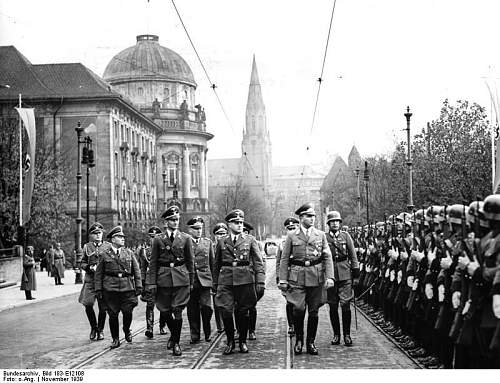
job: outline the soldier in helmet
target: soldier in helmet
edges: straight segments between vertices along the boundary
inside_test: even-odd
[[[83,253],[81,261],[81,267],[85,272],[84,283],[79,298],[79,302],[84,305],[86,314],[91,328],[90,336],[90,340],[104,340],[103,332],[106,318],[106,309],[103,300],[96,297],[94,279],[98,261],[99,251],[110,245],[102,241],[103,231],[103,227],[100,223],[96,222],[89,229],[89,237],[90,241],[83,246]],[[99,312],[97,320],[93,307],[97,298]]]
[[[340,213],[337,211],[331,211],[327,214],[326,223],[329,230],[326,237],[332,255],[335,280],[335,286],[327,291],[328,302],[330,309],[329,313],[333,332],[332,346],[340,344],[340,323],[338,311],[340,304],[342,315],[342,323],[344,344],[347,346],[352,346],[352,340],[350,335],[351,321],[351,312],[350,303],[354,295],[352,287],[353,281],[359,279],[359,265],[351,236],[345,231],[340,231],[340,227],[342,220]]]
[[[286,306],[286,312],[288,327],[288,334],[292,335],[296,332],[294,331],[293,308],[293,304],[287,301]],[[287,235],[295,231],[299,226],[299,221],[296,217],[291,217],[284,220],[284,225],[287,231]],[[279,286],[280,262],[284,243],[280,247],[277,252],[276,259],[276,282]],[[282,291],[282,293],[286,301],[286,293]]]
[[[214,268],[214,254],[213,245],[210,239],[202,237],[204,222],[203,217],[193,217],[187,222],[192,240],[192,248],[193,246],[195,272],[194,277],[193,287],[187,307],[187,313],[190,327],[191,339],[191,343],[196,343],[200,341],[200,316],[203,329],[204,337],[207,342],[211,340],[211,320],[213,312],[212,305],[211,292],[213,285],[213,281],[212,276]]]
[[[212,231],[215,240],[213,244],[215,252],[215,245],[218,241],[220,239],[227,235],[228,229],[226,223],[220,222],[222,223],[217,223],[214,227]],[[215,306],[215,294],[216,292],[214,288],[212,290],[212,299],[214,308],[215,320],[218,333],[224,332],[224,327],[222,318],[219,307]]]
[[[314,228],[316,214],[312,205],[307,202],[294,213],[299,216],[300,224],[299,228],[287,236],[280,262],[280,289],[286,292],[287,301],[293,305],[294,324],[296,336],[296,343],[294,347],[294,354],[302,354],[304,338],[304,322],[306,306],[308,311],[306,347],[307,352],[312,355],[318,355],[318,351],[314,343],[318,325],[318,310],[325,302],[325,287],[330,288],[334,286],[334,275],[332,257],[328,244],[325,233]]]
[[[146,277],[148,272],[151,259],[151,244],[156,236],[162,233],[161,229],[155,225],[148,229],[148,234],[150,238],[150,245],[146,247],[146,246],[140,248],[138,259],[141,271],[141,278],[143,287],[143,291],[141,297],[142,301],[146,302],[146,327],[145,336],[151,340],[153,337],[154,311],[154,302],[155,298],[150,290],[145,290]],[[166,334],[165,327],[166,324],[164,315],[163,317],[160,312],[159,328],[160,326],[160,334],[162,335]]]
[[[229,235],[220,239],[216,245],[214,280],[217,287],[216,300],[216,305],[220,307],[222,313],[227,340],[227,345],[223,352],[224,355],[232,354],[235,348],[233,314],[234,313],[239,331],[239,353],[248,353],[248,348],[246,343],[249,324],[249,311],[257,302],[257,296],[262,294],[265,287],[265,271],[260,254],[258,243],[254,237],[243,233],[244,212],[238,208],[230,212],[225,218],[229,228]]]
[[[109,317],[109,322],[110,330],[113,340],[111,346],[112,349],[120,346],[119,335],[119,327],[118,316],[121,310],[123,317],[123,329],[126,341],[132,343],[132,335],[130,329],[132,318],[133,309],[138,303],[137,296],[141,294],[142,290],[142,285],[139,266],[133,253],[124,247],[125,241],[125,236],[121,226],[117,226],[109,232],[107,236],[112,244],[99,252],[99,258],[95,274],[95,289],[98,299],[103,299],[106,306]]]
[[[171,206],[161,215],[166,224],[166,229],[163,234],[153,238],[152,251],[149,271],[146,278],[146,288],[156,295],[156,305],[159,311],[165,315],[165,319],[171,335],[167,343],[167,350],[172,350],[174,356],[182,355],[180,344],[180,339],[182,327],[182,313],[188,302],[194,279],[194,259],[191,239],[189,235],[179,231],[180,212],[178,206]]]

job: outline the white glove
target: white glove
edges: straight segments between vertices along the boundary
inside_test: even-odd
[[[432,252],[432,250],[428,251],[427,256],[427,257],[429,264],[433,262],[432,261],[436,258],[436,250],[435,248]]]
[[[388,278],[390,274],[390,271],[388,267],[385,272],[385,278]]]
[[[457,309],[459,306],[460,305],[461,293],[460,291],[455,291],[452,295],[452,305],[454,309]]]
[[[417,279],[414,280],[412,288],[413,291],[416,291],[418,287],[419,281],[418,277]]]
[[[439,302],[443,302],[444,301],[445,291],[444,284],[443,286],[442,284],[438,286],[438,300]]]
[[[398,256],[399,256],[397,252],[393,249],[389,249],[391,250],[388,250],[388,254],[391,259],[396,260],[397,260]]]
[[[391,271],[390,272],[390,280],[392,283],[395,279],[396,274],[394,270],[393,270]]]
[[[425,294],[427,298],[429,300],[433,298],[433,286],[431,284],[427,283],[425,286]]]
[[[469,258],[466,256],[460,256],[458,259],[458,261],[457,268],[461,270],[465,270],[468,265],[470,262]]]
[[[360,248],[359,251],[362,256],[365,252],[365,248]]]
[[[366,272],[369,273],[371,272],[371,268],[368,264],[366,267]]]
[[[467,270],[468,274],[472,276],[477,269],[478,268],[480,267],[479,263],[476,261],[472,262],[470,262],[467,267]]]
[[[493,312],[496,318],[500,319],[500,294],[495,294],[494,296],[493,294],[493,299],[492,304]]]
[[[403,261],[408,259],[408,253],[406,251],[402,251],[400,254],[400,256]]]
[[[368,249],[370,253],[374,253],[375,252],[375,248],[374,245],[370,244],[368,247]]]
[[[441,259],[440,264],[441,268],[444,270],[446,270],[450,268],[452,263],[452,259],[448,254],[447,257]]]
[[[417,252],[419,251],[412,250],[412,256],[417,262],[421,262],[421,260],[426,256],[421,252]]]
[[[91,268],[89,269],[95,272],[97,267],[97,265],[92,265],[88,268]]]
[[[402,281],[402,278],[403,274],[402,270],[398,270],[397,275],[397,282],[399,285]]]
[[[414,276],[408,276],[407,279],[407,286],[410,288],[412,288],[414,283]]]

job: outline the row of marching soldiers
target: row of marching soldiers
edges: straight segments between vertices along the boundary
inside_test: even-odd
[[[365,310],[382,329],[398,341],[402,348],[427,368],[500,368],[500,195],[490,195],[483,201],[474,201],[469,205],[433,206],[410,213],[402,213],[370,226],[349,229],[354,241],[360,263],[360,279],[357,288],[358,306]]]
[[[255,341],[256,303],[264,295],[265,281],[265,267],[257,240],[249,233],[253,228],[244,221],[244,212],[238,209],[231,211],[226,217],[226,223],[219,223],[213,229],[216,245],[208,238],[202,237],[204,222],[202,217],[191,218],[187,223],[189,234],[179,231],[180,212],[177,206],[171,206],[163,213],[164,231],[155,225],[149,229],[150,245],[142,246],[135,252],[125,246],[125,235],[120,225],[112,229],[106,235],[109,242],[103,240],[103,226],[98,223],[93,224],[89,231],[91,241],[84,245],[81,267],[86,273],[79,301],[83,304],[91,328],[90,340],[104,340],[104,328],[107,313],[112,341],[110,348],[119,348],[119,313],[122,312],[123,330],[126,342],[132,342],[131,324],[133,310],[138,304],[138,297],[146,303],[146,337],[153,338],[154,306],[160,311],[159,322],[160,334],[167,334],[166,326],[171,333],[166,346],[176,356],[182,355],[180,344],[184,308],[186,307],[190,330],[191,344],[200,342],[202,328],[205,341],[211,341],[211,321],[215,306],[216,323],[219,332],[226,331],[227,341],[223,354],[232,354],[235,348],[235,330],[238,331],[239,352],[248,353],[247,338]],[[97,300],[99,312],[97,319],[93,309]]]

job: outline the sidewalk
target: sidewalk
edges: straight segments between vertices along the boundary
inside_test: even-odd
[[[74,270],[65,270],[65,276],[62,280],[63,285],[55,286],[54,278],[48,277],[46,271],[36,271],[37,285],[37,290],[32,292],[32,296],[37,299],[31,300],[26,300],[24,291],[20,291],[20,284],[13,286],[0,289],[0,312],[2,311],[29,304],[35,304],[38,302],[76,293],[80,291],[82,287],[82,284],[75,285],[75,275]]]

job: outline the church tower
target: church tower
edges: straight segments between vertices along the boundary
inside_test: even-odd
[[[245,127],[243,132],[242,149],[242,165],[245,184],[249,186],[253,194],[259,194],[266,198],[269,194],[271,183],[271,171],[272,167],[271,146],[271,142],[267,125],[265,108],[254,54],[246,110],[246,116]]]

